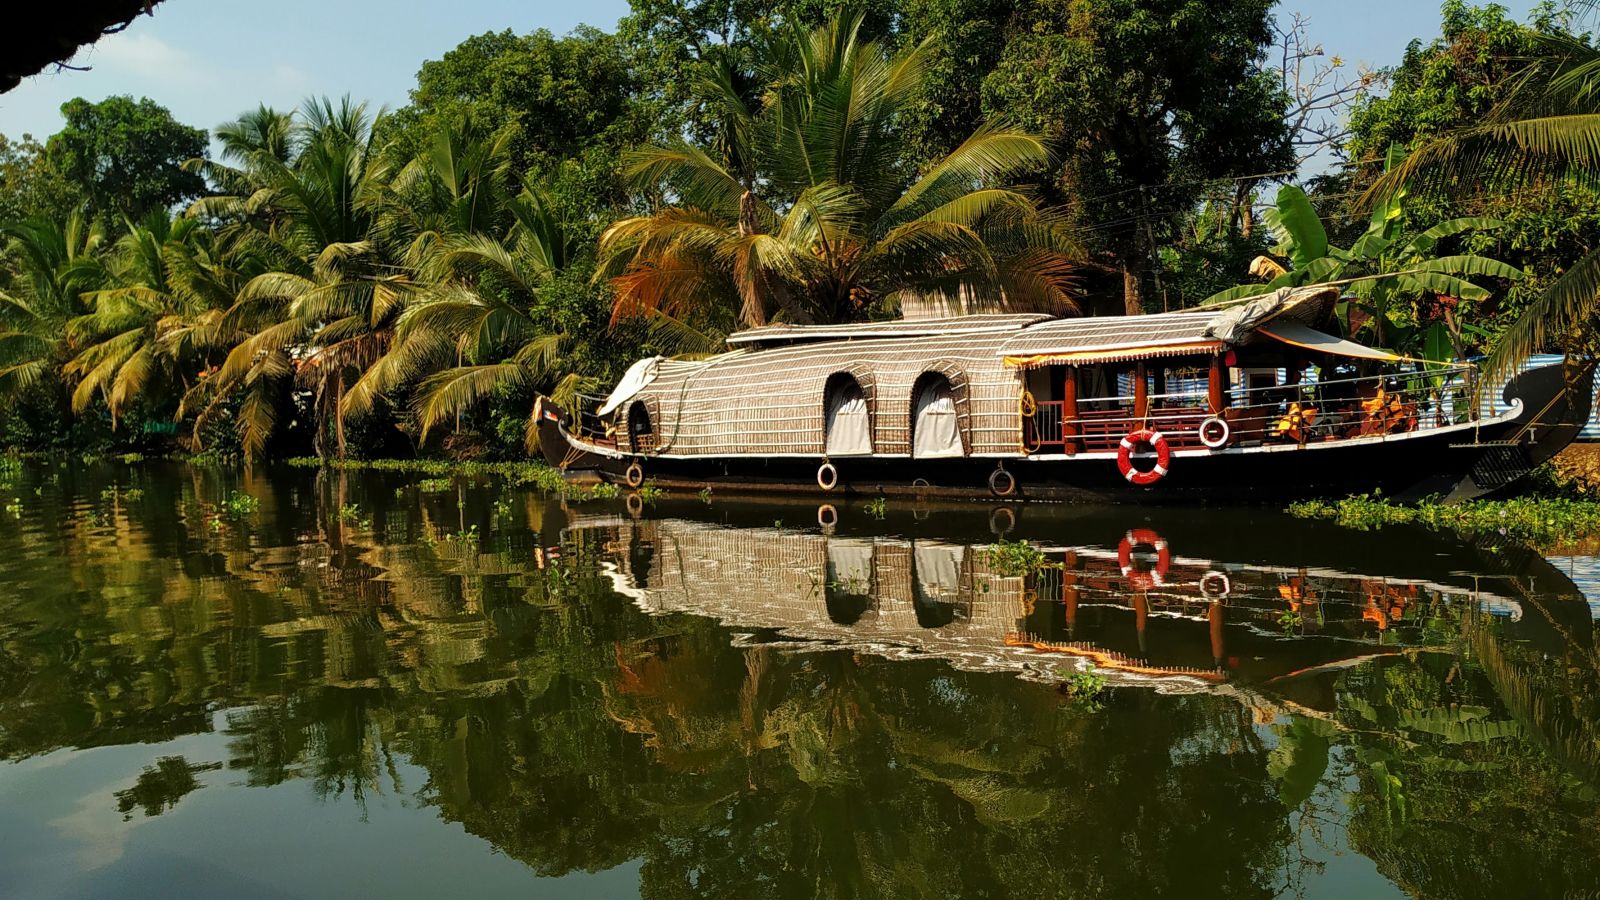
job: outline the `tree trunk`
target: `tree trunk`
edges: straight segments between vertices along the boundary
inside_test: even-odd
[[[1124,262],[1123,269],[1124,295],[1125,315],[1140,315],[1145,312],[1142,280],[1136,267]]]
[[[344,394],[344,376],[342,372],[337,377],[337,386],[334,407],[334,419],[336,435],[337,452],[340,459],[346,458],[346,439],[342,406],[342,401]]]

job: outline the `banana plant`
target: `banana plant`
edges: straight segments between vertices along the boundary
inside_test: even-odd
[[[1330,244],[1327,229],[1303,190],[1290,184],[1279,189],[1274,206],[1262,218],[1277,241],[1270,256],[1256,257],[1249,271],[1267,283],[1242,284],[1207,297],[1206,305],[1223,303],[1281,288],[1347,281],[1346,299],[1336,309],[1347,336],[1371,329],[1373,344],[1398,351],[1404,348],[1439,363],[1466,356],[1468,329],[1446,308],[1442,332],[1416,327],[1415,304],[1428,296],[1477,301],[1488,299],[1491,291],[1467,279],[1482,277],[1520,279],[1523,271],[1506,263],[1478,255],[1437,255],[1442,240],[1465,233],[1489,231],[1503,227],[1501,221],[1484,217],[1456,217],[1415,233],[1407,231],[1403,188],[1373,209],[1365,232],[1347,249]],[[1388,166],[1400,163],[1399,151],[1391,147]],[[1366,319],[1351,316],[1358,310]]]

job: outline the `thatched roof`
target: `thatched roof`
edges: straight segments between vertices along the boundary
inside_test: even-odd
[[[646,407],[656,438],[656,452],[672,455],[779,454],[822,455],[825,438],[825,401],[827,386],[836,377],[852,377],[861,388],[870,409],[875,453],[909,455],[914,389],[922,377],[944,376],[952,385],[963,438],[968,453],[1008,452],[1017,449],[1020,420],[1018,411],[1019,381],[994,351],[1017,326],[1004,331],[955,332],[924,336],[803,342],[753,351],[739,350],[700,362],[662,362],[657,378],[620,408],[631,423],[637,403]]]
[[[158,0],[78,0],[78,2],[45,5],[29,4],[8,17],[8,28],[0,33],[0,94],[17,86],[21,79],[38,73],[48,66],[70,60],[82,46],[92,44],[104,36],[119,31],[140,14],[150,14]]]

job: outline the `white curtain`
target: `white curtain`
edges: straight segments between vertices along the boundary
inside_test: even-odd
[[[958,545],[936,544],[916,542],[914,552],[916,573],[923,596],[930,601],[954,601],[959,597],[960,573],[965,548]]]
[[[920,458],[957,457],[964,455],[955,406],[949,382],[941,378],[930,381],[919,394],[916,401],[915,414],[913,457]]]
[[[857,594],[870,594],[872,590],[873,556],[873,545],[868,542],[835,539],[829,542],[827,548],[827,572],[829,583],[837,585],[843,592]]]
[[[873,453],[867,403],[858,385],[851,383],[831,392],[827,397],[826,428],[826,453],[830,456],[862,455]]]

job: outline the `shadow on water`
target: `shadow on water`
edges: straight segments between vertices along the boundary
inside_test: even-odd
[[[816,504],[686,500],[565,506],[499,482],[285,471],[238,475],[161,464],[0,472],[8,518],[0,534],[0,759],[88,764],[90,748],[150,746],[94,807],[115,826],[176,827],[187,817],[239,815],[262,790],[351,811],[351,827],[395,796],[409,815],[456,823],[538,876],[580,878],[636,865],[639,892],[656,896],[1153,896],[1408,895],[1433,897],[1576,896],[1600,883],[1600,671],[1589,608],[1568,579],[1535,554],[1401,529],[1363,533],[1257,510],[892,505],[881,517],[842,503],[819,522]],[[220,862],[210,889],[271,878],[279,862],[266,850]],[[985,548],[1000,536],[1041,546],[1045,566],[1020,575],[993,561]],[[1063,687],[1073,673],[1095,669],[1112,687],[1092,704]],[[43,800],[11,804],[0,824],[53,822]],[[279,846],[305,824],[291,805],[279,819],[255,823]],[[337,838],[296,851],[336,861],[357,846]],[[442,868],[441,848],[419,840],[403,853]],[[401,893],[431,889],[414,881],[386,886]]]

